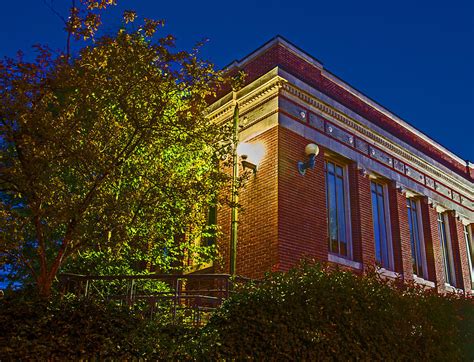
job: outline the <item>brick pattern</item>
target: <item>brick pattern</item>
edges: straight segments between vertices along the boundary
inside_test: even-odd
[[[284,128],[275,127],[255,138],[264,141],[268,150],[255,179],[251,176],[240,195],[241,209],[240,213],[237,273],[254,278],[260,278],[266,270],[287,270],[302,258],[308,257],[323,261],[328,259],[327,232],[327,213],[326,206],[323,149],[317,158],[315,170],[308,170],[305,176],[300,176],[296,168],[297,162],[305,159],[304,148],[310,141]],[[245,64],[247,84],[278,66],[409,144],[435,159],[453,171],[469,180],[474,180],[474,171],[445,154],[361,100],[321,74],[321,70],[300,58],[282,46],[277,44]],[[365,269],[375,264],[375,255],[370,186],[370,180],[359,173],[355,164],[349,164],[349,174],[353,253],[354,260],[362,263]],[[405,196],[397,191],[394,184],[389,184],[389,203],[395,271],[403,273],[404,280],[413,279],[410,238]],[[427,196],[420,199],[420,207],[428,271],[426,278],[434,282],[439,292],[445,292],[441,247],[437,224],[437,211],[428,204]],[[449,224],[458,284],[467,291],[470,289],[466,247],[461,223],[450,214]],[[229,272],[230,210],[228,206],[222,206],[217,219],[223,233],[218,243],[223,261],[215,266],[214,271]],[[225,87],[218,91],[217,99],[231,90]]]
[[[437,287],[438,291],[443,291],[445,280],[443,270],[441,245],[437,222],[437,211],[429,205],[427,196],[420,199],[421,213],[426,254],[428,271],[428,279],[434,282]]]
[[[474,180],[474,170],[469,170],[465,164],[459,162],[443,152],[431,146],[428,142],[424,140],[394,121],[390,118],[321,74],[321,70],[291,52],[280,44],[277,44],[245,64],[244,70],[247,74],[246,80],[246,84],[248,84],[277,66],[294,75],[370,121],[396,136],[403,141],[437,160],[446,167],[469,180]],[[231,91],[229,86],[225,86],[217,92],[216,100]],[[233,69],[228,73],[231,75],[237,73],[237,69]]]
[[[395,271],[403,274],[403,280],[413,280],[413,272],[411,251],[410,234],[408,219],[408,215],[405,195],[397,190],[395,182],[390,182],[388,186],[388,194],[389,204],[393,251]]]
[[[241,207],[239,211],[239,217],[236,274],[252,278],[261,278],[265,272],[270,270],[277,264],[278,258],[277,244],[278,240],[278,221],[277,217],[278,191],[278,180],[277,176],[278,164],[278,128],[275,127],[246,142],[262,142],[265,147],[265,156],[262,160],[256,175],[248,174],[246,178],[245,185],[239,192],[239,203]],[[220,264],[215,267],[214,272],[229,272],[231,211],[229,206],[225,205],[219,210],[218,221],[222,234],[218,242],[220,255],[222,259]],[[240,169],[240,176],[244,171]]]
[[[456,287],[469,291],[471,290],[470,285],[470,275],[467,256],[467,250],[465,238],[464,236],[463,225],[459,220],[457,220],[451,211],[448,215],[450,234],[453,253],[455,270],[456,278]]]
[[[375,264],[375,253],[374,234],[370,185],[370,179],[359,170],[356,163],[349,164],[349,176],[352,232],[353,254],[355,261],[362,262],[365,270],[372,268]]]
[[[278,152],[278,176],[279,180],[278,187],[278,226],[279,246],[278,250],[279,262],[278,269],[284,271],[295,265],[303,258],[313,258],[320,261],[327,261],[328,255],[328,248],[327,241],[328,237],[324,167],[324,150],[320,146],[320,152],[316,159],[316,164],[314,170],[308,170],[304,176],[300,175],[297,168],[298,161],[304,161],[306,157],[304,151],[305,147],[310,141],[284,128],[279,127]]]
[[[305,159],[304,148],[311,141],[281,126],[275,126],[248,142],[264,142],[266,151],[256,176],[249,175],[245,186],[240,192],[239,235],[237,254],[237,274],[253,278],[261,278],[266,271],[275,270],[286,271],[305,257],[328,262],[328,244],[327,216],[324,165],[324,150],[321,146],[314,170],[308,170],[304,176],[298,174],[297,163]],[[348,168],[352,232],[353,260],[362,263],[364,271],[375,265],[375,253],[370,184],[371,179],[358,170],[356,163],[349,163]],[[413,280],[409,226],[405,195],[397,190],[395,182],[387,184],[395,272],[402,273],[404,280]],[[438,291],[446,292],[443,268],[441,247],[437,224],[437,210],[429,205],[427,196],[419,200],[428,271],[426,279],[435,282]],[[451,212],[448,221],[456,271],[457,287],[470,291],[470,278],[467,260],[467,252],[462,225]],[[218,220],[222,233],[218,243],[222,261],[214,266],[213,272],[229,272],[230,208],[226,204],[219,209]],[[349,267],[341,266],[345,269],[360,272]]]

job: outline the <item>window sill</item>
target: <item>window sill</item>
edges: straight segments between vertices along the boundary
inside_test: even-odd
[[[445,283],[445,289],[447,292],[459,294],[464,294],[464,291],[461,289],[459,289],[449,284]]]
[[[358,262],[343,258],[333,254],[328,254],[328,261],[331,262],[339,264],[356,269],[362,269],[362,264]]]
[[[427,280],[423,278],[417,277],[419,276],[414,275],[414,281],[417,285],[418,284],[432,288],[435,288],[435,283],[431,281]]]
[[[384,277],[390,278],[392,279],[396,279],[400,278],[401,274],[384,268],[377,268],[377,273]]]

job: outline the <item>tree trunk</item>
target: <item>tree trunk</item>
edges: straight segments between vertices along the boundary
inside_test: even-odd
[[[42,270],[36,282],[37,284],[37,290],[39,297],[45,299],[49,299],[51,295],[52,285],[52,284],[54,277],[51,277],[51,273],[50,275],[46,270]]]

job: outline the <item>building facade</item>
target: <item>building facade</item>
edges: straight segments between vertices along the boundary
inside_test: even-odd
[[[461,290],[470,293],[474,285],[473,253],[474,191],[474,164],[463,160],[326,70],[318,61],[279,36],[244,58],[229,65],[229,73],[244,70],[247,75],[244,86],[237,93],[225,88],[211,105],[209,117],[212,122],[231,122],[237,103],[239,108],[239,143],[245,146],[245,156],[259,158],[256,174],[241,167],[241,172],[250,172],[239,194],[239,213],[236,274],[258,279],[268,270],[286,271],[305,257],[339,265],[358,273],[377,265],[379,272],[389,277],[397,277],[443,291]],[[223,263],[213,271],[229,271],[231,209],[225,205],[218,210],[217,221],[223,231],[218,243]],[[308,160],[304,147],[315,143],[319,148],[313,169],[308,168],[303,176],[298,170],[298,162]]]

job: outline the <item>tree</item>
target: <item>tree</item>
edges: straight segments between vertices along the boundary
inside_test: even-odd
[[[103,36],[90,45],[82,48],[76,57],[69,57],[69,46],[66,53],[55,55],[46,47],[37,47],[38,57],[33,61],[6,59],[0,63],[0,249],[2,260],[29,272],[41,296],[48,297],[55,277],[65,262],[84,250],[106,251],[134,249],[140,260],[148,264],[169,266],[196,245],[195,241],[202,232],[208,205],[216,202],[217,192],[228,179],[217,165],[222,149],[220,141],[228,136],[225,129],[209,123],[205,117],[206,97],[214,93],[216,85],[222,80],[209,63],[199,59],[197,48],[191,52],[173,51],[174,39],[170,35],[154,41],[153,34],[161,22],[145,19],[144,24],[131,32],[124,27],[114,36]],[[125,12],[126,21],[135,20],[134,12]],[[73,33],[82,26],[76,24],[68,30]],[[83,1],[88,4],[106,2]]]

